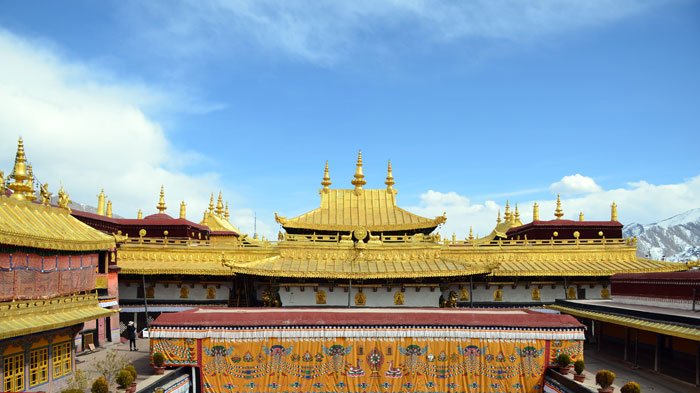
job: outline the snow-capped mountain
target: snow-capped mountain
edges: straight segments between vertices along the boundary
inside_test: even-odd
[[[638,240],[638,256],[660,260],[675,261],[681,262],[700,259],[700,207],[655,223],[645,225],[634,223],[627,225],[623,228],[623,234],[627,237],[637,236]]]

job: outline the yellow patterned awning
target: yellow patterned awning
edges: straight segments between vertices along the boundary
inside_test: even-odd
[[[60,328],[111,315],[112,311],[99,307],[97,295],[92,294],[88,295],[80,295],[41,300],[29,300],[6,302],[0,303],[0,340]]]
[[[672,272],[688,270],[684,264],[656,261],[634,257],[627,259],[609,260],[602,258],[598,260],[586,260],[586,258],[569,258],[574,260],[520,261],[501,262],[498,268],[493,271],[492,276],[524,277],[529,276],[576,276],[605,277],[620,273]],[[601,257],[606,255],[602,252]]]
[[[607,313],[581,310],[573,308],[556,305],[551,305],[546,307],[578,317],[586,318],[619,325],[671,336],[688,339],[696,341],[700,341],[700,327],[691,327],[630,317]]]
[[[292,259],[276,256],[264,259],[245,263],[229,263],[235,273],[272,277],[304,278],[347,279],[381,279],[404,278],[450,277],[489,273],[489,266],[453,261],[440,260],[394,261],[368,260],[356,261],[334,260]]]
[[[434,228],[445,221],[445,216],[430,219],[416,215],[398,207],[395,202],[395,194],[384,189],[368,189],[359,191],[348,189],[329,189],[321,193],[321,204],[319,208],[293,218],[276,216],[276,220],[284,227],[311,230],[349,232],[358,227],[363,227],[373,232],[392,231],[405,231]]]
[[[113,237],[96,230],[72,217],[67,209],[52,207],[0,195],[0,244],[54,250],[77,251],[93,251],[114,249],[115,241]]]

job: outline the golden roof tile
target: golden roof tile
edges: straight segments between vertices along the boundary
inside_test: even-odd
[[[4,196],[0,196],[0,244],[44,249],[74,251],[91,251],[112,249],[116,246],[114,238],[94,229],[71,216],[67,209],[37,204],[27,201]]]
[[[293,218],[287,218],[275,215],[276,221],[286,228],[291,228],[322,231],[333,231],[346,232],[351,231],[358,227],[363,227],[372,232],[395,231],[406,231],[426,229],[433,229],[447,219],[444,215],[431,219],[419,216],[396,206],[395,194],[393,190],[379,189],[328,189],[321,193],[321,203],[319,208]]]

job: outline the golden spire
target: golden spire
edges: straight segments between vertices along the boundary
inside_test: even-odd
[[[468,238],[469,240],[473,240],[474,239],[473,230],[472,226],[470,226],[469,230],[469,234]]]
[[[617,205],[614,201],[611,206],[611,221],[618,221]]]
[[[395,183],[392,171],[392,167],[390,159],[388,162],[388,168],[387,175],[385,183],[387,187],[387,192],[394,192],[393,187]]]
[[[362,187],[366,184],[363,173],[362,168],[363,163],[362,160],[362,154],[359,150],[357,159],[356,170],[354,176],[354,178],[351,183],[355,186],[355,190],[362,190]]]
[[[179,218],[182,219],[186,219],[186,205],[185,201],[182,201],[180,205],[180,211]]]
[[[556,219],[561,220],[564,214],[562,209],[561,204],[560,196],[558,193],[557,197],[555,213],[554,216],[555,214]]]
[[[105,214],[105,194],[103,188],[99,193],[98,197],[97,210],[96,214],[102,216]]]
[[[225,205],[225,209],[224,216],[225,220],[228,221],[230,220],[230,216],[228,200]]]
[[[539,221],[539,206],[537,202],[535,202],[533,206],[533,221]]]
[[[514,220],[512,221],[519,221],[520,219],[520,214],[518,209],[518,205],[516,203],[515,207]]]
[[[107,201],[106,210],[106,216],[110,218],[111,218],[113,214],[112,213],[112,201],[110,200]]]
[[[9,176],[14,180],[8,186],[9,189],[13,191],[12,198],[20,200],[26,200],[26,194],[31,190],[31,186],[27,182],[29,176],[27,173],[27,167],[26,160],[22,138],[19,138],[14,167],[11,175]]]
[[[26,196],[27,200],[32,201],[36,200],[35,190],[34,185],[34,179],[33,170],[31,165],[27,165],[27,172],[29,177],[27,181],[28,185],[29,185],[30,189]]]
[[[326,160],[325,166],[324,173],[321,184],[323,186],[322,191],[323,192],[327,192],[329,191],[329,187],[332,183],[329,174],[329,170],[328,161]]]
[[[0,172],[0,195],[4,195],[5,189],[5,180],[4,173],[1,169]]]
[[[214,195],[215,194],[211,193],[210,200],[208,208],[209,213],[213,213],[214,211]]]
[[[164,198],[165,194],[164,193],[164,188],[165,187],[161,186],[159,202],[158,201],[157,209],[159,212],[159,214],[164,214],[167,208]]]
[[[137,213],[137,219],[143,219],[143,214],[141,209],[139,209]]]
[[[579,214],[579,221],[583,221],[585,220],[584,213],[581,211]]]
[[[508,199],[506,202],[504,216],[504,221],[507,222],[511,222],[512,215],[511,214],[509,203]]]
[[[217,216],[222,217],[223,217],[224,209],[222,194],[221,190],[219,193],[215,211]]]
[[[497,224],[500,224],[502,220],[501,221],[501,216],[500,207],[498,210],[497,220]]]

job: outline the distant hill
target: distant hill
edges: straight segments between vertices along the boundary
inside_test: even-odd
[[[638,256],[655,259],[680,262],[700,260],[700,208],[696,208],[655,223],[645,225],[634,223],[627,225],[623,228],[623,234],[628,237],[636,236],[638,240]]]

